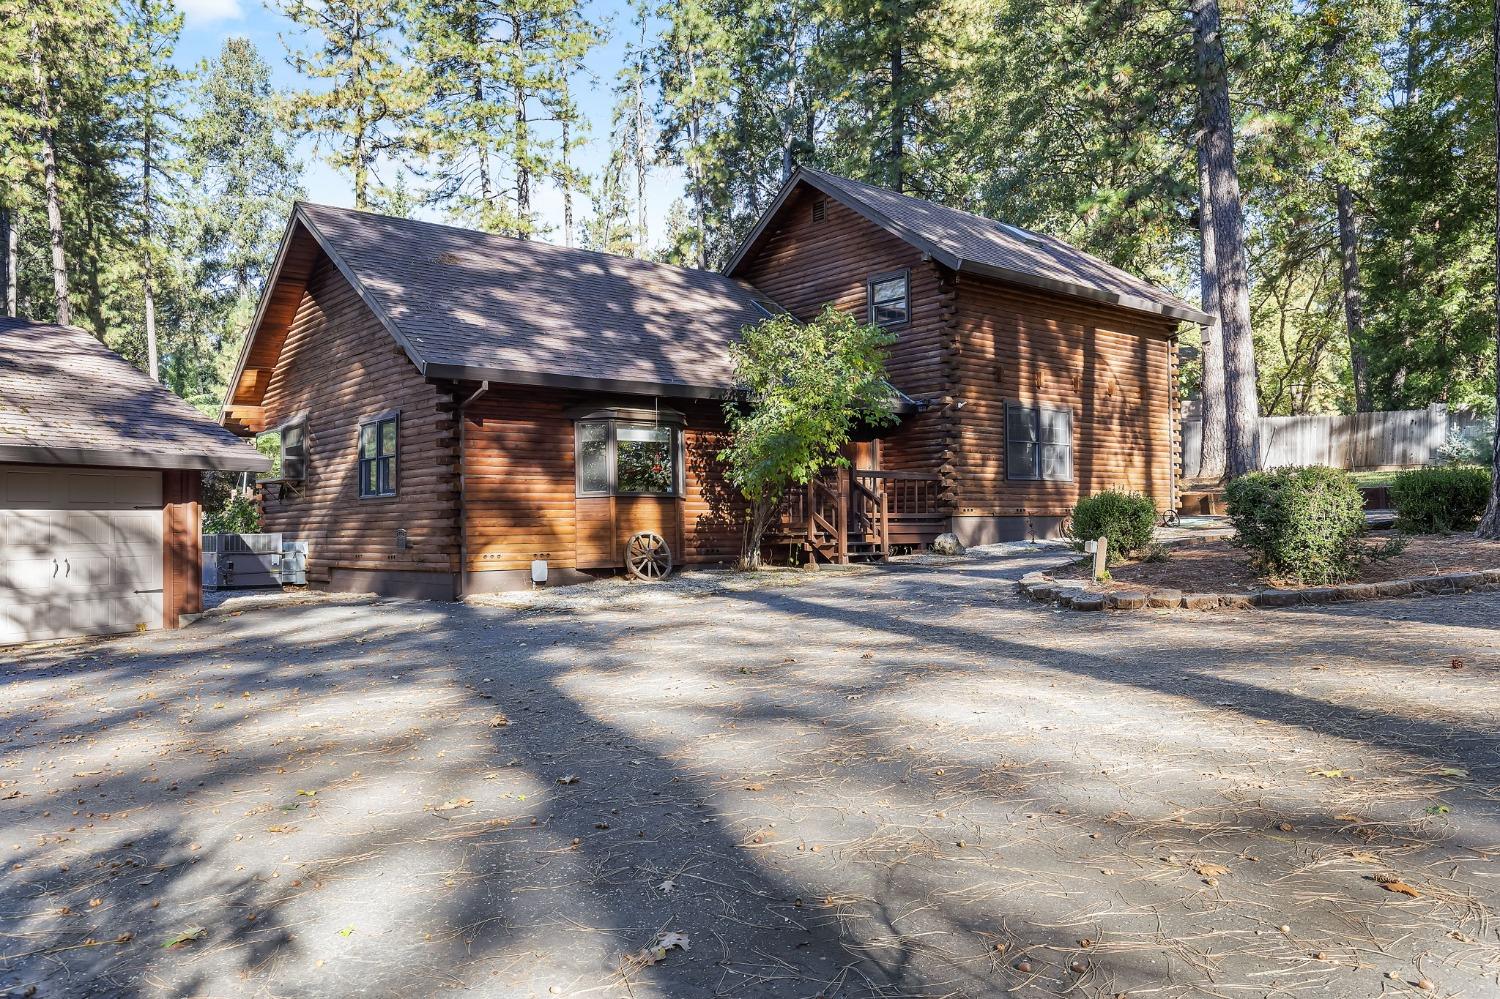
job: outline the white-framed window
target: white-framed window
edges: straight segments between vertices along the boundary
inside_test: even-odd
[[[397,465],[399,446],[399,413],[384,413],[359,424],[358,455],[359,494],[361,498],[393,497],[397,494]]]
[[[1071,481],[1073,477],[1072,446],[1072,417],[1070,409],[1009,403],[1006,409],[1006,478],[1015,480]]]
[[[871,276],[867,284],[867,316],[870,324],[889,329],[905,326],[910,321],[910,275],[908,270]]]
[[[620,419],[580,419],[575,424],[576,491],[578,496],[649,495],[680,496],[681,464],[681,431],[676,425]]]

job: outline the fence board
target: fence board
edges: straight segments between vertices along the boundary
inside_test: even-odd
[[[1450,411],[1445,404],[1433,404],[1425,409],[1337,415],[1266,417],[1260,419],[1260,451],[1262,467],[1324,465],[1352,470],[1375,470],[1434,464],[1451,431],[1469,431],[1484,422],[1483,418],[1465,410]],[[1188,479],[1198,476],[1201,456],[1201,419],[1182,420],[1183,472]]]

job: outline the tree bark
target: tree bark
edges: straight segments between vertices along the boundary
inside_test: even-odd
[[[1363,321],[1362,288],[1358,259],[1359,219],[1352,191],[1346,184],[1338,183],[1336,191],[1341,259],[1342,292],[1354,385],[1357,412],[1371,412],[1372,406],[1367,356],[1365,352]]]
[[[1201,437],[1199,478],[1217,482],[1224,477],[1226,466],[1225,384],[1222,324],[1219,318],[1218,263],[1211,213],[1211,197],[1205,145],[1200,139],[1197,156],[1200,197],[1199,207],[1201,304],[1204,312],[1213,317],[1213,323],[1202,331]]]
[[[1496,281],[1495,308],[1497,323],[1496,389],[1497,399],[1496,423],[1492,451],[1492,488],[1487,510],[1478,527],[1477,535],[1484,539],[1500,540],[1500,281]],[[1495,98],[1494,108],[1497,120],[1500,120],[1500,0],[1495,0],[1493,7],[1492,32],[1492,68]],[[1496,130],[1496,152],[1495,253],[1496,276],[1500,279],[1500,129]]]
[[[142,279],[145,329],[148,357],[148,373],[153,381],[159,381],[158,347],[155,314],[153,278],[152,241],[153,237],[152,164],[153,145],[152,124],[153,109],[149,98],[146,103],[142,152]]]
[[[904,85],[904,65],[898,7],[898,22],[892,34],[896,41],[889,54],[891,82],[890,137],[890,185],[892,190],[902,193],[904,186],[905,107],[903,95]]]
[[[39,131],[42,147],[45,196],[51,247],[51,257],[56,308],[56,321],[62,325],[71,325],[71,312],[55,141],[49,82],[42,66],[39,28],[33,23],[30,34],[30,58],[33,81],[36,88],[40,115]]]
[[[1232,479],[1259,467],[1259,422],[1254,341],[1251,328],[1250,289],[1245,247],[1243,213],[1237,172],[1226,60],[1220,30],[1219,0],[1194,0],[1192,8],[1198,83],[1205,118],[1199,141],[1204,143],[1210,193],[1210,220],[1214,233],[1225,372],[1226,472]]]
[[[3,289],[5,315],[12,318],[16,317],[16,278],[17,248],[16,229],[13,219],[13,212],[9,205],[0,206],[0,245],[4,246],[0,253],[0,285]]]

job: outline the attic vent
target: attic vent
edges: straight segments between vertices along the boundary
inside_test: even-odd
[[[813,223],[822,223],[826,220],[827,208],[827,199],[819,199],[812,204],[811,213],[811,219]]]

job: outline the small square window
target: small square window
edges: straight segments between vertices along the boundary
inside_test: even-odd
[[[904,326],[909,321],[909,274],[903,272],[898,274],[877,276],[868,281],[868,314],[870,323],[885,328]]]
[[[359,450],[358,455],[359,495],[364,498],[396,496],[397,455],[399,447],[399,417],[393,413],[359,426]]]

